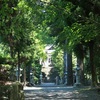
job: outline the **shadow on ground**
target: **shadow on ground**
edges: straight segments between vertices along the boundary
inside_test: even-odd
[[[74,88],[74,87],[58,86],[40,86],[38,87],[24,87],[24,90],[25,100],[100,100],[100,96],[97,92],[96,90],[92,90],[88,87]]]

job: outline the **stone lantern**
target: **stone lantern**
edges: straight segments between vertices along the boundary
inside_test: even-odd
[[[65,82],[64,84],[67,85],[67,70],[64,74]]]
[[[42,82],[42,72],[40,75],[40,85]]]
[[[76,67],[75,73],[76,79],[76,84],[75,82],[74,86],[77,87],[81,86],[80,79],[80,68],[78,64]]]
[[[14,68],[15,72],[15,74],[17,81],[20,81],[20,79],[18,79],[18,76],[21,77],[22,75],[22,73],[21,73],[23,69],[20,68],[20,72],[18,72],[18,66],[15,70]],[[20,75],[18,75],[18,74],[19,74]]]
[[[34,75],[33,77],[33,72],[34,71],[30,70],[30,83],[33,84],[33,79]]]

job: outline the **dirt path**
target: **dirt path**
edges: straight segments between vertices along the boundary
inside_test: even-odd
[[[24,88],[25,94],[25,100],[100,100],[100,95],[95,91],[93,91],[87,88],[80,88],[66,87],[59,87],[55,86],[57,87],[26,87]]]

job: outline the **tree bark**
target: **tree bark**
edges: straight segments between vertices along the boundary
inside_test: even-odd
[[[83,58],[81,58],[83,59],[77,58],[77,63],[80,67],[81,71],[80,69],[80,81],[84,86],[85,82],[84,71],[84,67]]]
[[[20,81],[20,52],[18,50],[18,81]]]
[[[73,84],[73,77],[72,64],[72,55],[71,54],[67,54],[67,63],[68,61],[67,66],[67,84],[68,86],[72,86]]]
[[[66,78],[65,80],[66,76],[65,74],[67,71],[67,53],[65,49],[64,52],[63,58],[64,64],[64,80],[63,80],[65,84]]]
[[[68,84],[65,84],[69,86],[73,85],[73,77],[72,64],[72,55],[67,53],[66,49],[64,52],[64,75],[65,79],[64,80],[64,84],[65,82]],[[67,81],[68,82],[66,82],[66,81]]]
[[[70,54],[68,53],[66,48],[67,42],[67,40],[65,40],[64,54],[64,78],[65,78],[64,82],[66,82],[66,85],[70,85],[68,86],[73,85],[73,77],[72,64],[72,54]]]
[[[24,82],[24,86],[26,86],[26,68],[24,67],[23,71],[23,75],[24,77],[23,76]]]
[[[92,77],[92,84],[91,84],[93,87],[97,85],[96,73],[96,69],[94,65],[94,41],[90,41],[89,44],[90,57],[90,64]]]

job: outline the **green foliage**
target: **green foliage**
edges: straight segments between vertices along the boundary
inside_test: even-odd
[[[82,59],[86,56],[86,52],[90,46],[91,41],[94,41],[95,44],[97,41],[97,37],[99,37],[100,31],[100,12],[100,4],[99,0],[94,1],[92,0],[89,1],[85,0],[80,1],[68,0],[57,1],[51,0],[46,7],[46,24],[50,27],[51,31],[50,36],[56,37],[56,43],[60,45],[58,46],[64,47],[68,47],[67,48],[70,52],[73,51],[74,51],[77,56],[78,57]],[[98,49],[96,47],[91,49],[93,49],[99,50],[99,46]],[[96,66],[96,62],[90,66],[92,69],[93,67],[92,65],[95,64]],[[92,71],[92,77],[94,73],[95,74],[96,73]],[[66,46],[65,45],[66,39],[67,41]],[[90,63],[90,64],[94,61],[89,61]],[[99,45],[99,40],[98,43]],[[97,55],[100,53],[96,54]],[[94,45],[96,46],[96,44]],[[92,56],[91,57],[92,59]]]
[[[98,6],[98,1],[94,3],[92,0],[91,3],[87,1],[85,3],[85,0],[82,2],[75,1],[77,2],[75,2],[72,0],[63,1],[65,0],[62,1],[51,1],[50,4],[47,5],[46,13],[48,13],[44,16],[46,16],[46,22],[51,29],[51,34],[50,36],[56,37],[56,42],[61,45],[65,43],[66,39],[68,40],[67,43],[69,49],[72,50],[74,46],[83,42],[88,42],[94,39],[99,35],[99,29],[98,27],[100,26],[99,21],[99,15],[94,11],[92,10],[96,8],[94,7],[96,6],[92,6],[92,4],[96,4],[97,8]],[[91,9],[86,8],[86,5],[88,5]],[[93,9],[92,8],[93,7]]]
[[[15,67],[18,63],[17,56],[18,51],[20,54],[20,64],[22,65],[24,62],[24,65],[31,61],[31,64],[34,65],[33,67],[37,66],[36,70],[38,71],[39,69],[39,72],[36,72],[39,74],[41,67],[39,67],[39,61],[40,57],[43,57],[45,60],[45,55],[43,51],[45,41],[47,41],[46,38],[48,30],[47,28],[47,31],[44,31],[43,26],[42,28],[40,24],[41,29],[39,29],[39,25],[42,20],[39,23],[40,15],[42,14],[41,9],[42,8],[38,6],[37,7],[36,2],[24,0],[16,1],[17,0],[9,1],[11,0],[7,0],[3,1],[0,1],[0,9],[1,7],[0,14],[3,16],[1,17],[0,18],[0,43],[3,42],[1,43],[5,44],[7,49],[5,51],[4,50],[0,48],[1,53],[3,50],[4,52],[2,55],[6,53],[8,50],[8,55],[5,55],[5,57],[0,56],[3,61],[1,61],[0,59],[1,63],[6,63],[7,57],[9,54],[13,59]],[[43,39],[43,35],[45,35],[45,39]],[[40,31],[37,31],[38,30]]]
[[[60,48],[56,48],[52,56],[52,61],[54,68],[55,72],[54,70],[54,74],[56,71],[57,75],[58,75],[62,77],[63,75],[63,53],[61,49]]]
[[[14,100],[12,99],[19,100],[17,99],[24,100],[24,95],[22,89],[23,91],[23,87],[22,84],[18,83],[10,83],[10,86],[9,84],[5,85],[0,85],[0,99],[3,100],[5,99]],[[15,97],[16,97],[17,98],[15,98]]]
[[[45,44],[53,44],[53,43],[57,44],[62,48],[67,47],[67,48],[70,52],[74,51],[77,56],[81,58],[84,55],[80,55],[84,52],[83,51],[85,45],[87,51],[89,45],[88,45],[90,41],[94,41],[95,43],[96,56],[95,57],[95,65],[98,66],[99,64],[99,60],[97,63],[96,59],[99,59],[99,42],[100,42],[98,38],[100,33],[100,4],[99,0],[88,0],[90,1],[84,0],[80,1],[80,0],[76,1],[72,0],[43,0],[39,1],[35,0],[11,0],[13,1],[7,0],[3,0],[5,1],[0,1],[0,16],[1,14],[0,21],[0,63],[9,63],[13,65],[13,63],[17,64],[18,63],[17,58],[17,54],[19,51],[20,55],[20,63],[23,64],[24,62],[25,66],[28,62],[31,62],[31,64],[37,71],[36,77],[39,77],[41,66],[39,66],[39,60],[40,58],[45,59],[46,57],[43,50],[44,50]],[[62,64],[62,59],[60,62],[60,56],[62,56],[62,51],[57,50],[59,51],[53,55],[57,57],[57,59],[53,58],[54,62],[54,65],[58,72],[62,75]],[[67,39],[67,43],[65,47],[65,44],[65,43]],[[99,69],[99,67],[96,68]],[[48,36],[50,35],[51,37]]]

